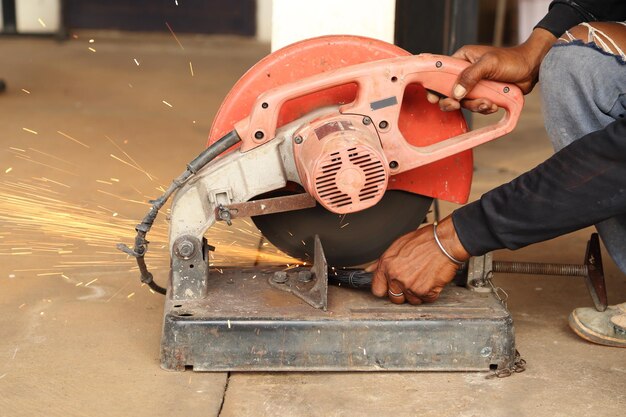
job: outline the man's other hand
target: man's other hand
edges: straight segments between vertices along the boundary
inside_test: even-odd
[[[498,110],[498,106],[486,98],[470,99],[463,99],[468,94],[480,80],[489,80],[512,83],[519,87],[525,95],[532,90],[538,79],[539,67],[543,59],[556,39],[551,33],[543,29],[535,29],[527,41],[520,45],[509,48],[499,48],[488,46],[470,45],[462,47],[451,56],[463,59],[473,64],[461,72],[453,88],[453,97],[441,98],[433,93],[427,93],[427,100],[434,104],[438,102],[440,107],[443,111],[451,111],[458,110],[462,106],[474,112],[489,114]]]
[[[429,225],[416,230],[405,235],[396,240],[383,254],[378,261],[365,270],[374,273],[372,284],[372,293],[378,297],[388,296],[391,302],[400,304],[406,301],[412,304],[418,304],[435,301],[446,284],[454,278],[458,265],[453,262],[441,251],[433,236],[433,226]],[[449,216],[438,224],[437,231],[440,241],[448,253],[460,261],[465,261],[470,257],[458,239],[452,221]]]

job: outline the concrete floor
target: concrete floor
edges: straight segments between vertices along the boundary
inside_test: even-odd
[[[249,416],[546,416],[621,415],[626,405],[626,350],[601,347],[579,340],[567,327],[567,316],[574,307],[591,305],[582,279],[508,276],[496,280],[510,295],[509,305],[515,320],[518,347],[528,364],[527,372],[505,379],[487,381],[481,373],[170,373],[159,369],[158,354],[163,299],[141,286],[131,261],[113,251],[114,242],[132,240],[132,224],[142,216],[146,206],[137,203],[160,193],[154,187],[169,182],[204,145],[210,124],[223,96],[242,73],[268,52],[268,47],[247,39],[180,36],[184,50],[169,36],[79,32],[77,39],[62,43],[44,39],[0,39],[0,73],[10,87],[0,98],[0,314],[0,415],[5,416]],[[532,94],[516,131],[507,138],[476,150],[476,175],[472,198],[535,165],[551,153],[542,124],[538,96]],[[589,229],[515,252],[498,251],[497,259],[581,262]],[[626,279],[605,255],[605,268],[610,300],[615,303],[626,300]],[[164,224],[160,224],[153,248],[153,263],[159,267],[155,279],[165,283]],[[154,181],[129,164],[130,159],[160,179]],[[12,195],[26,196],[22,206],[12,200]],[[92,232],[103,235],[100,242],[88,234]],[[86,145],[74,143],[58,130]],[[448,213],[454,206],[445,204],[443,210]]]

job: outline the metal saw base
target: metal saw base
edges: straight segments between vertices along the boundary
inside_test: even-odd
[[[417,306],[392,304],[385,299],[377,299],[366,291],[331,286],[328,290],[328,311],[317,310],[298,298],[270,286],[268,281],[276,270],[231,269],[211,270],[208,282],[208,296],[202,300],[181,301],[168,298],[165,304],[160,366],[167,370],[222,371],[487,371],[510,366],[515,358],[514,328],[510,313],[489,293],[478,293],[462,287],[448,286],[435,303]]]

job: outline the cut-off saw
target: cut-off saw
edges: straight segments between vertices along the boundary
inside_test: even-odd
[[[353,36],[329,36],[302,41],[272,53],[252,67],[231,89],[215,118],[206,150],[192,160],[138,226],[134,248],[120,247],[137,259],[144,283],[166,295],[160,363],[165,369],[213,371],[236,370],[486,370],[509,366],[516,356],[511,316],[491,293],[473,290],[467,279],[444,290],[438,302],[421,306],[395,305],[355,289],[363,272],[352,268],[377,259],[396,238],[421,226],[434,198],[464,204],[469,196],[473,167],[472,148],[507,134],[514,128],[523,105],[523,95],[516,86],[483,80],[469,93],[468,98],[486,97],[505,111],[501,119],[492,125],[469,131],[461,111],[444,112],[426,100],[426,90],[449,96],[459,73],[469,64],[462,60],[431,54],[413,55],[389,43]],[[287,270],[279,268],[236,268],[223,265],[219,274],[209,267],[209,253],[212,249],[210,228],[216,223],[250,216],[264,237],[279,249],[309,265]],[[146,236],[158,212],[172,194],[169,239],[171,273],[166,290],[155,283],[145,264]],[[346,284],[328,288],[329,279]]]

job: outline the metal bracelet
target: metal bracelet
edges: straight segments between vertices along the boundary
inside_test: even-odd
[[[463,262],[458,260],[446,251],[439,239],[438,235],[437,234],[437,223],[433,223],[433,235],[436,242],[443,254],[447,257],[454,263],[458,265],[462,265],[465,263]]]

